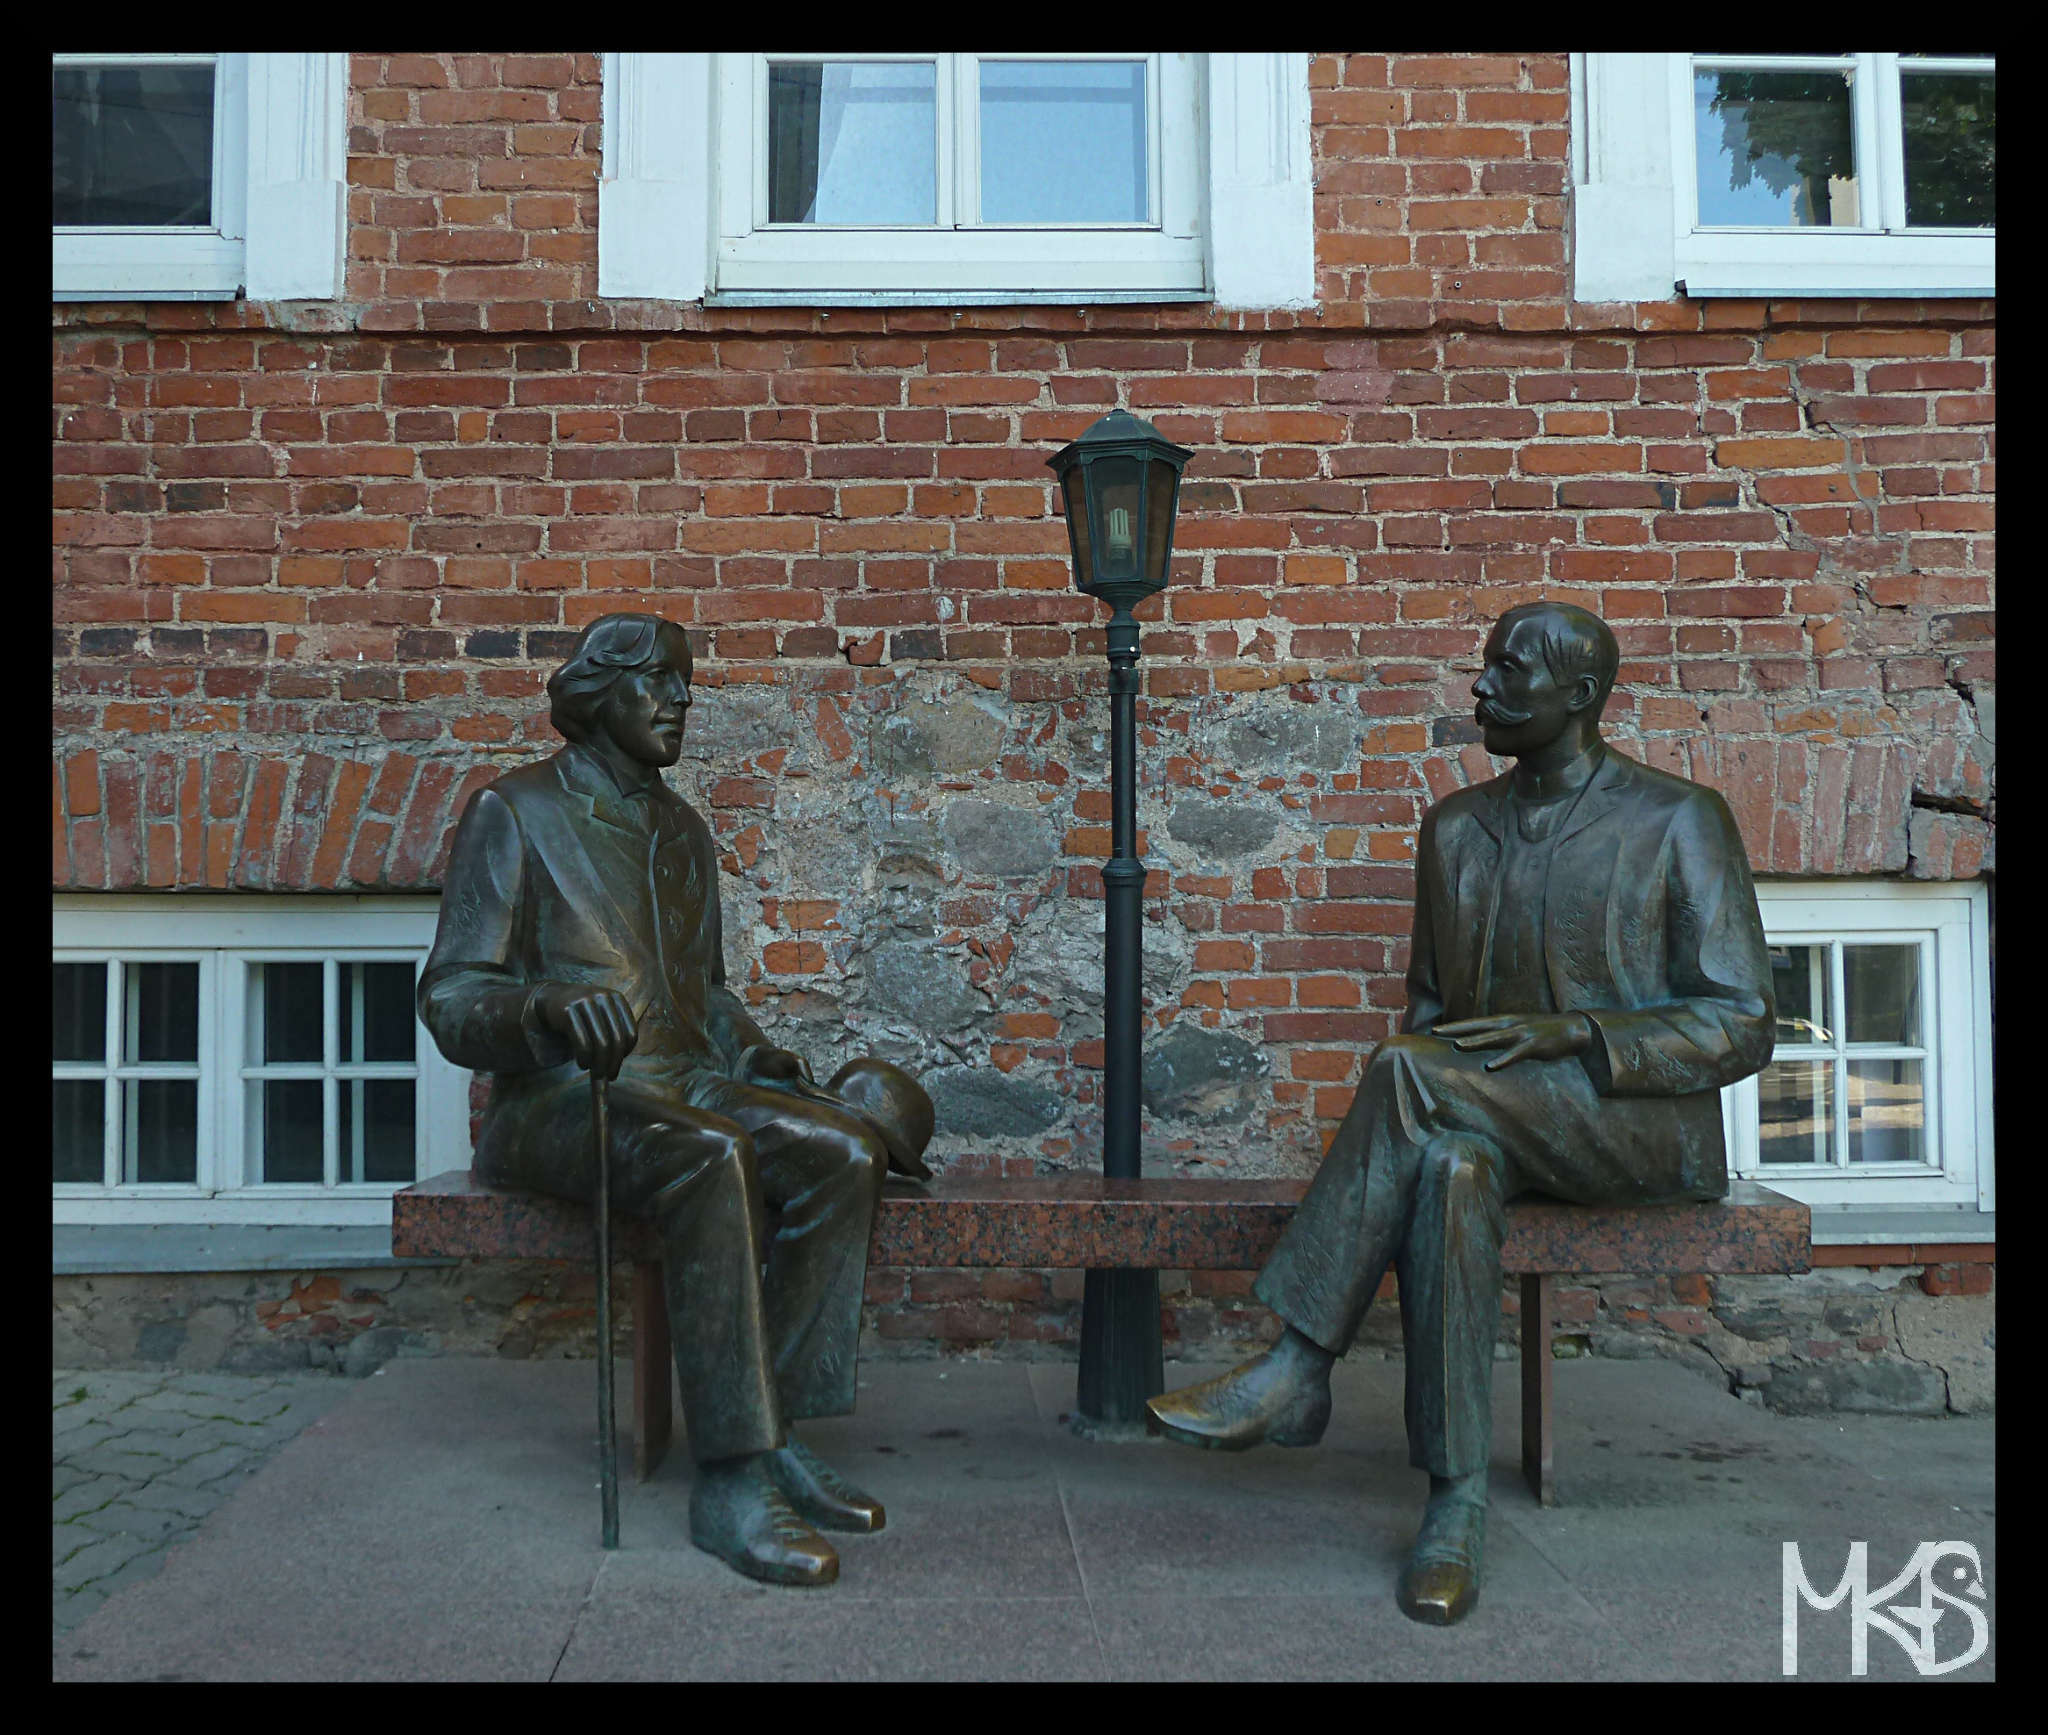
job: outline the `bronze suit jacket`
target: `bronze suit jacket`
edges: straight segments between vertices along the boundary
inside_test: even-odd
[[[462,816],[453,844],[436,939],[417,990],[420,1016],[451,1063],[497,1074],[478,1149],[487,1149],[499,1121],[522,1118],[522,1105],[582,1081],[567,1043],[542,1028],[529,1005],[533,988],[548,981],[615,989],[638,1016],[639,1039],[620,1076],[676,1087],[696,1070],[730,1076],[744,1048],[767,1041],[724,982],[717,864],[712,839],[701,817],[657,779],[645,795],[625,796],[595,753],[573,745],[544,761],[514,770],[477,793]]]
[[[1599,1031],[1585,1070],[1626,1122],[1630,1099],[1678,1099],[1641,1116],[1646,1137],[1638,1154],[1644,1177],[1666,1176],[1672,1189],[1725,1191],[1726,1167],[1718,1089],[1762,1069],[1772,1056],[1775,1011],[1767,947],[1743,843],[1725,801],[1712,789],[1643,765],[1606,746],[1604,759],[1556,834],[1546,881],[1542,958],[1557,1009],[1588,1013]],[[1426,1034],[1440,1023],[1481,1015],[1480,993],[1511,781],[1511,773],[1446,797],[1425,815],[1418,840],[1417,886],[1404,1032]]]

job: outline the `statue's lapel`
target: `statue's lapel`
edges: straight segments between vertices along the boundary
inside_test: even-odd
[[[1554,997],[1559,1006],[1578,1006],[1625,995],[1617,948],[1611,942],[1616,917],[1614,884],[1626,831],[1622,824],[1602,824],[1625,808],[1633,782],[1633,761],[1608,747],[1601,766],[1561,826],[1546,878],[1544,955]]]
[[[601,768],[586,763],[582,753],[572,748],[554,760],[564,797],[560,804],[551,804],[532,835],[536,847],[561,891],[618,943],[630,936],[644,947],[653,939],[646,929],[646,839],[622,810],[624,806]]]

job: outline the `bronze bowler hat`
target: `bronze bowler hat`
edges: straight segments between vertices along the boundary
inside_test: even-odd
[[[934,1109],[928,1094],[911,1074],[888,1062],[868,1057],[847,1062],[829,1081],[828,1087],[880,1131],[892,1170],[921,1180],[932,1178],[932,1172],[921,1158],[934,1130]]]

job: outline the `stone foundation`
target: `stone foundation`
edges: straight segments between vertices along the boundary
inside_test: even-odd
[[[1797,1276],[1560,1277],[1554,1356],[1671,1357],[1750,1402],[1795,1415],[1837,1411],[1933,1415],[1991,1413],[1995,1401],[1995,1301],[1988,1262],[1830,1267]],[[79,1368],[165,1367],[250,1373],[320,1368],[362,1377],[397,1355],[588,1356],[594,1331],[594,1279],[587,1269],[556,1261],[486,1260],[443,1266],[322,1271],[53,1277],[53,1364]],[[875,1269],[869,1274],[862,1352],[880,1358],[1073,1359],[1078,1339],[1082,1273]],[[1277,1321],[1252,1297],[1250,1272],[1161,1273],[1167,1355],[1219,1359],[1254,1349],[1277,1334]],[[1364,1354],[1400,1355],[1399,1309],[1390,1279],[1357,1342]],[[1519,1354],[1518,1283],[1508,1283],[1499,1356]],[[630,1348],[628,1267],[620,1266],[613,1303],[621,1352]]]

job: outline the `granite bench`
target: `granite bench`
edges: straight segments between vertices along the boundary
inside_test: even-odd
[[[1156,1179],[1118,1181],[1069,1175],[1031,1178],[941,1177],[927,1186],[886,1189],[869,1257],[875,1265],[922,1268],[1257,1270],[1264,1264],[1306,1190],[1306,1182]],[[1807,1207],[1753,1183],[1739,1180],[1722,1202],[1642,1208],[1584,1207],[1534,1200],[1512,1203],[1502,1267],[1521,1278],[1522,1462],[1525,1476],[1541,1504],[1555,1505],[1552,1356],[1526,1350],[1552,1341],[1554,1277],[1560,1273],[1797,1273],[1809,1269],[1810,1231]],[[590,1261],[594,1238],[589,1208],[537,1194],[495,1189],[458,1170],[424,1180],[393,1197],[392,1252],[399,1257],[495,1257]],[[660,1462],[672,1434],[673,1388],[660,1247],[648,1224],[621,1216],[614,1220],[614,1253],[632,1262],[634,1464],[643,1481]]]

